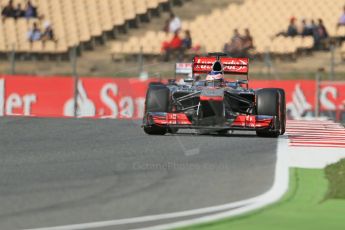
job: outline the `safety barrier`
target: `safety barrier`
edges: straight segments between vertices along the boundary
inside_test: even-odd
[[[77,113],[78,117],[111,118],[121,118],[138,119],[143,116],[144,110],[145,95],[149,80],[143,81],[137,78],[80,78],[77,86],[78,92],[78,96],[74,97],[74,81],[71,77],[49,76],[40,77],[36,76],[20,76],[0,75],[0,116],[26,116],[49,117],[70,117],[74,116],[75,98],[77,98],[78,109]],[[345,81],[339,82],[323,82],[318,86],[314,80],[286,80],[282,81],[274,80],[251,80],[249,86],[253,88],[274,87],[284,88],[286,93],[288,116],[296,119],[304,117],[312,117],[316,114],[323,116],[328,116],[338,120],[345,121]]]

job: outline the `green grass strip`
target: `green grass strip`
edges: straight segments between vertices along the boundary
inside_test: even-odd
[[[325,199],[328,188],[328,183],[323,170],[309,169],[290,169],[290,183],[289,190],[281,201],[266,208],[241,216],[227,219],[216,222],[184,228],[186,230],[204,229],[217,230],[227,230],[231,229],[242,230],[292,230],[304,230],[308,229],[319,230],[345,230],[345,200]]]
[[[334,164],[327,166],[325,170],[326,176],[329,182],[329,187],[326,198],[329,199],[333,199],[331,198],[338,199],[345,199],[345,159],[342,160]]]

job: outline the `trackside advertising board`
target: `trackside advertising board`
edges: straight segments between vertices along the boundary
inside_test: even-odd
[[[74,86],[72,77],[61,77],[47,76],[43,77],[31,76],[18,76],[0,75],[0,116],[27,116],[50,117],[68,117],[73,116],[74,100],[73,92]],[[111,118],[138,119],[142,118],[144,111],[145,94],[149,81],[142,81],[136,78],[81,78],[78,85],[79,97],[77,98],[79,109],[78,113],[80,117]],[[287,108],[290,118],[298,118],[312,116],[316,102],[316,83],[312,80],[301,80],[267,81],[254,80],[250,81],[250,88],[278,87],[286,90]],[[320,103],[321,114],[325,114],[333,116],[340,120],[345,120],[345,81],[343,82],[324,82],[321,84],[319,105]]]
[[[69,117],[74,115],[74,80],[70,77],[44,77],[22,76],[0,76],[0,116],[28,116],[51,117]],[[141,118],[143,113],[146,89],[149,82],[144,82],[134,78],[128,79],[92,78],[84,78],[79,81],[78,88],[79,95],[77,99],[79,108],[79,115],[82,117],[98,117],[121,118]]]

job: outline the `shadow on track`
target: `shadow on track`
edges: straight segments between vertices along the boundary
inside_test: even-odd
[[[226,134],[208,133],[203,134],[197,133],[193,133],[179,132],[175,134],[169,134],[165,136],[190,136],[188,137],[195,136],[202,136],[219,137],[224,137],[235,138],[237,137],[242,138],[240,137],[247,138],[260,138],[254,133],[235,133],[237,134],[231,133]]]

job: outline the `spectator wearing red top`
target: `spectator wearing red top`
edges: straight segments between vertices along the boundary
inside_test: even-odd
[[[178,32],[175,32],[174,36],[170,42],[170,48],[175,49],[179,49],[182,45],[182,41],[180,37],[179,36]]]
[[[163,49],[165,49],[165,54],[164,61],[168,62],[172,53],[177,51],[180,52],[180,50],[182,47],[182,40],[179,36],[179,34],[177,30],[174,34],[174,35],[170,42],[166,43],[163,43]]]

